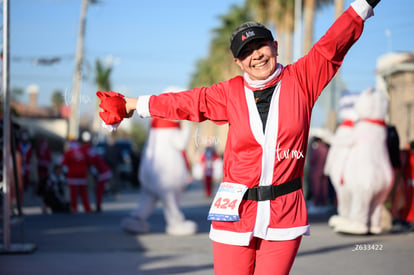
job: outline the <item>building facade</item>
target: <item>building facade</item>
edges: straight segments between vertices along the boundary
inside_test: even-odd
[[[414,141],[414,52],[408,53],[389,53],[378,58],[377,63],[377,88],[387,91],[389,98],[389,110],[387,123],[394,125],[397,129],[400,139],[400,146],[406,148],[409,142]]]

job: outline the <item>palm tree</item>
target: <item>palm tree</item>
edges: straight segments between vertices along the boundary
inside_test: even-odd
[[[107,91],[111,90],[110,73],[111,75],[112,70],[112,66],[110,65],[106,66],[102,65],[101,61],[97,60],[95,64],[96,73],[95,78],[95,83],[97,86],[98,90]]]
[[[235,75],[240,74],[239,68],[235,65],[229,49],[229,39],[234,29],[242,23],[249,20],[248,12],[246,7],[232,6],[229,13],[220,17],[221,21],[221,26],[213,30],[214,36],[209,48],[209,54],[207,58],[198,61],[196,67],[196,71],[193,75],[192,79],[190,83],[190,87],[208,86],[213,84],[235,76]]]
[[[346,1],[342,0],[335,0],[335,18],[338,18],[342,13],[344,9],[344,2]]]
[[[282,2],[281,9],[279,10],[280,14],[276,17],[280,19],[274,23],[276,23],[282,19],[282,25],[284,36],[285,42],[284,40],[285,49],[282,48],[283,53],[286,53],[281,57],[285,57],[282,60],[283,63],[286,64],[292,63],[293,57],[292,59],[293,53],[292,55],[293,49],[293,43],[294,21],[295,18],[294,13],[295,0],[287,0]]]
[[[253,11],[253,18],[257,21],[265,25],[271,25],[275,28],[276,34],[279,45],[279,58],[283,64],[291,63],[292,59],[292,45],[294,25],[294,0],[247,0],[246,6]]]
[[[332,79],[331,84],[334,87],[329,91],[331,92],[330,97],[330,108],[328,112],[328,115],[326,124],[327,128],[331,130],[332,132],[335,131],[337,124],[336,102],[338,101],[339,96],[338,91],[339,91],[338,87],[340,82],[340,71],[339,69],[336,76]],[[335,0],[335,19],[339,17],[342,13],[344,8],[344,0]]]
[[[111,84],[110,77],[112,70],[112,65],[110,65],[104,66],[101,62],[100,60],[97,60],[95,64],[95,78],[94,80],[98,90],[105,91],[110,91],[111,89]],[[94,132],[99,132],[100,128],[99,123],[100,120],[98,116],[99,105],[99,101],[97,97],[96,99],[95,108],[93,123],[92,128]]]
[[[63,96],[61,91],[59,90],[55,90],[52,94],[51,99],[52,107],[54,110],[55,114],[60,116],[60,110],[61,108],[64,104],[64,96]]]
[[[310,50],[313,45],[314,33],[314,25],[315,13],[316,9],[321,7],[324,5],[331,4],[333,0],[304,0],[304,6],[303,4],[304,12],[304,36],[303,51],[305,55]]]

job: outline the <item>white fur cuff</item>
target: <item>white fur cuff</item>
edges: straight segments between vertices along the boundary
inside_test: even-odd
[[[147,95],[148,96],[140,96],[138,99],[136,107],[137,114],[142,118],[146,118],[151,117],[151,115],[149,109],[149,101],[151,96]]]
[[[102,127],[110,132],[112,132],[116,131],[120,124],[121,123],[111,124],[113,125],[109,125],[105,124],[102,120],[102,124],[101,125]]]
[[[364,21],[370,17],[374,15],[373,8],[365,1],[367,0],[357,0],[350,4],[355,11]]]

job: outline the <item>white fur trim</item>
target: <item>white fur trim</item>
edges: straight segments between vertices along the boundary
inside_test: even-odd
[[[209,235],[210,239],[217,242],[226,244],[244,246],[248,246],[252,237],[252,232],[245,232],[241,233],[223,230],[220,230],[214,229],[212,225],[210,231]]]
[[[215,229],[211,225],[209,236],[211,240],[221,243],[233,245],[244,246],[248,246],[253,235],[253,232],[235,232]],[[305,235],[310,235],[310,225],[305,226],[289,228],[268,228],[266,236],[262,239],[274,241],[280,241],[291,240],[295,239],[300,236]]]
[[[244,72],[243,76],[250,87],[252,87],[256,89],[260,89],[265,87],[266,85],[267,84],[280,75],[283,69],[283,67],[282,65],[278,63],[276,69],[274,73],[266,79],[264,80],[252,80],[249,75],[248,73]]]
[[[253,134],[258,142],[263,148],[261,176],[259,186],[268,186],[272,184],[273,175],[273,171],[275,160],[278,126],[279,99],[281,82],[279,82],[275,88],[272,98],[269,110],[268,120],[267,124],[273,127],[266,127],[264,135],[262,124],[254,99],[253,92],[246,87],[245,88],[245,93],[249,111],[250,124]],[[254,236],[262,238],[265,238],[270,219],[270,201],[262,201],[258,203],[256,221],[255,220]]]
[[[302,235],[310,235],[310,224],[305,226],[290,228],[268,228],[266,239],[266,240],[270,240],[279,241],[296,239],[298,237]]]
[[[151,115],[149,109],[149,101],[151,96],[149,95],[145,95],[147,96],[140,96],[138,99],[136,107],[137,114],[142,118],[147,118],[151,117]]]
[[[257,212],[254,230],[254,236],[259,238],[266,239],[266,237],[270,220],[270,200],[266,200],[268,201],[259,201],[257,207]],[[262,173],[262,177],[263,179],[263,175]]]
[[[110,132],[112,132],[116,131],[120,124],[121,123],[111,124],[113,125],[108,125],[106,124],[102,121],[101,125],[102,127]]]
[[[364,21],[370,17],[374,15],[373,8],[365,1],[367,0],[357,0],[350,4],[355,11]]]

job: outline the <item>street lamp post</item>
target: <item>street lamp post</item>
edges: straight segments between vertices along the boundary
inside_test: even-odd
[[[0,246],[0,254],[15,253],[24,253],[33,252],[36,247],[34,244],[28,243],[18,244],[20,243],[11,243],[10,224],[10,215],[11,187],[13,171],[17,168],[12,163],[12,155],[11,147],[12,143],[11,134],[11,118],[10,114],[9,79],[9,29],[9,17],[10,11],[9,0],[3,0],[3,47],[2,80],[3,102],[3,124],[2,147],[3,152],[2,159],[2,183],[1,181],[3,202],[2,211],[2,226],[3,242]]]

